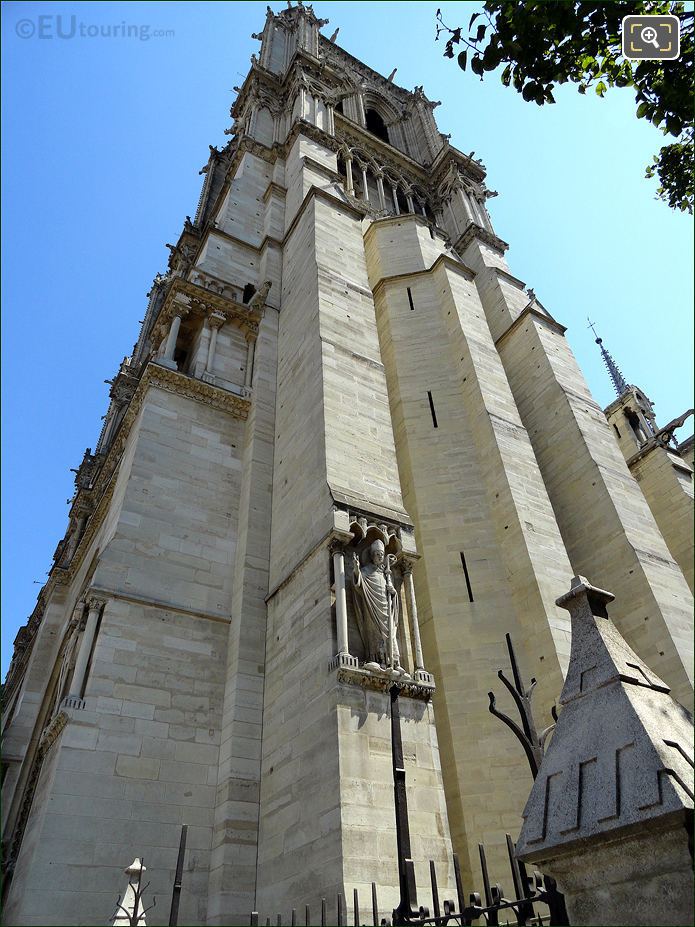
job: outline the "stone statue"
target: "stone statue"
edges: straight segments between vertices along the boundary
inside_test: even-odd
[[[389,560],[396,559],[391,555],[386,555],[384,543],[377,538],[368,548],[368,562],[362,566],[357,552],[353,553],[353,574],[352,591],[358,619],[358,625],[366,650],[366,666],[374,669],[391,666],[395,669],[399,669],[400,657],[397,639],[399,621],[399,596],[393,584]]]

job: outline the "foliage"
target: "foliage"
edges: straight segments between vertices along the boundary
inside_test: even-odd
[[[583,95],[591,87],[602,99],[610,87],[633,87],[636,93],[637,117],[649,121],[666,135],[674,136],[678,141],[663,146],[646,171],[646,177],[659,177],[658,196],[674,209],[693,212],[693,25],[695,14],[686,11],[683,2],[611,2],[589,3],[548,0],[541,2],[524,2],[520,0],[502,0],[498,2],[484,2],[482,10],[471,15],[466,38],[463,27],[451,28],[444,23],[441,12],[437,11],[437,41],[442,33],[448,34],[444,57],[456,58],[463,71],[469,67],[480,78],[504,64],[500,79],[505,86],[512,86],[527,100],[541,105],[554,103],[553,90],[556,84],[572,82]],[[622,17],[634,14],[673,14],[679,17],[681,24],[681,55],[677,61],[635,61],[622,58],[621,37]],[[455,46],[466,46],[457,53]]]

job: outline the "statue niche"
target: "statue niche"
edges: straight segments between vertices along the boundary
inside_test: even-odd
[[[395,535],[389,535],[385,526],[372,525],[367,528],[366,524],[355,523],[351,526],[355,539],[352,546],[352,563],[348,562],[346,566],[357,625],[364,647],[366,669],[377,671],[388,669],[400,676],[407,675],[400,664],[400,651],[398,639],[401,628],[401,609],[400,590],[403,578],[396,564],[401,545]]]

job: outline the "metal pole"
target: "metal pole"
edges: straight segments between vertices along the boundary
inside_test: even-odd
[[[400,893],[399,907],[394,912],[394,924],[406,924],[419,914],[414,866],[411,854],[404,762],[400,724],[399,698],[399,689],[396,684],[390,688],[391,710],[392,765],[394,784],[394,796]]]
[[[179,904],[181,891],[183,869],[188,825],[182,825],[175,877],[172,895],[172,899],[169,920],[169,927],[175,927],[178,923]]]

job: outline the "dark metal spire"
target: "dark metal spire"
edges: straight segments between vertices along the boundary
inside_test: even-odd
[[[593,321],[587,318],[590,327],[596,336],[595,340],[600,349],[605,364],[607,368],[618,397],[620,397],[629,387],[617,365],[608,351],[604,348],[602,339],[597,336]]]

